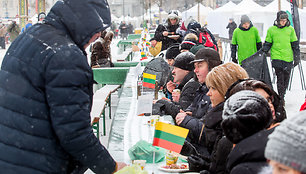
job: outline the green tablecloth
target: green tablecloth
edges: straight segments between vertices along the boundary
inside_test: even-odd
[[[100,84],[116,85],[120,85],[124,84],[126,77],[127,74],[129,70],[129,67],[114,67],[112,68],[94,68],[93,71],[94,76],[94,80]]]

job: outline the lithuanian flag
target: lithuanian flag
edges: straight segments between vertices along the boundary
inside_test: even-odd
[[[141,59],[140,60],[148,59],[147,58],[147,56],[145,52],[141,52]]]
[[[157,122],[155,126],[155,132],[153,142],[153,146],[158,146],[175,152],[180,153],[181,150],[185,140],[188,134],[189,130],[178,126],[176,126],[161,122]]]
[[[145,73],[143,73],[143,87],[146,87],[154,89],[155,87],[155,85],[156,75]]]

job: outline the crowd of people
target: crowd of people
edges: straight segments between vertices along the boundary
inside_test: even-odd
[[[180,19],[175,11],[171,11],[165,24],[157,27],[153,41],[162,43],[162,50],[166,50],[165,57],[173,73],[163,91],[167,97],[153,102],[153,114],[166,115],[171,115],[177,125],[188,129],[189,133],[185,141],[181,154],[188,156],[189,170],[204,174],[247,174],[270,173],[276,174],[293,172],[299,174],[306,173],[306,164],[302,157],[306,155],[305,144],[306,139],[303,125],[306,119],[305,104],[301,106],[301,112],[287,119],[285,107],[285,93],[288,85],[291,69],[300,62],[299,54],[299,46],[294,29],[290,26],[290,22],[287,13],[282,11],[277,13],[275,22],[268,32],[263,45],[257,29],[247,15],[242,15],[239,27],[231,18],[227,27],[229,31],[229,37],[231,41],[231,54],[232,62],[226,63],[222,62],[218,52],[218,47],[214,37],[206,27],[200,25],[196,20],[187,20],[180,23]],[[277,93],[270,84],[271,83],[250,77],[247,71],[240,66],[247,59],[258,52],[268,53],[271,48],[272,65],[277,75]]]
[[[255,174],[259,173],[288,174],[306,174],[306,111],[301,111],[287,117],[285,107],[285,95],[291,69],[299,63],[299,47],[295,32],[291,26],[286,12],[278,12],[274,25],[269,29],[263,46],[257,30],[247,15],[243,15],[238,29],[232,18],[228,26],[232,45],[232,62],[225,63],[221,60],[217,41],[206,26],[191,18],[182,22],[177,11],[173,10],[169,14],[165,24],[159,24],[151,41],[152,45],[150,51],[156,55],[165,49],[165,58],[171,69],[167,83],[164,87],[165,98],[153,102],[153,114],[171,115],[176,125],[189,129],[181,154],[188,156],[189,170],[203,174]],[[16,38],[14,34],[18,34],[16,23],[8,28],[14,40],[4,58],[0,72],[0,78],[3,82],[0,86],[0,162],[1,170],[5,173],[83,173],[89,168],[96,173],[111,174],[126,166],[125,163],[115,161],[106,149],[94,135],[90,123],[90,115],[93,92],[92,86],[94,82],[92,68],[112,65],[110,50],[110,44],[116,33],[105,30],[112,25],[108,1],[92,0],[76,1],[72,0],[57,1],[43,21],[26,29]],[[251,78],[246,69],[239,65],[259,50],[267,53],[271,49],[272,64],[277,76],[277,93],[267,82]],[[131,28],[123,21],[119,27],[122,39],[125,39]],[[88,65],[85,49],[91,45],[91,66]],[[301,110],[306,108],[304,103]]]

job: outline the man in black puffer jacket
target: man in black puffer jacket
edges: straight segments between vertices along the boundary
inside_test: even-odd
[[[104,30],[111,24],[110,13],[107,2],[102,0],[61,0],[54,5],[42,24],[36,24],[19,36],[9,48],[4,58],[0,73],[1,82],[0,87],[0,163],[1,173],[12,173],[33,174],[52,173],[63,174],[78,170],[89,168],[96,173],[109,174],[121,168],[125,164],[115,162],[108,152],[100,143],[93,133],[90,123],[90,115],[92,100],[93,73],[87,61],[85,48],[99,36],[100,31]]]
[[[199,82],[195,81],[194,78],[195,75],[193,71],[193,66],[194,65],[189,63],[194,60],[194,56],[192,53],[188,52],[183,52],[178,55],[175,59],[174,65],[174,70],[172,71],[174,78],[174,82],[179,84],[177,88],[175,88],[181,91],[178,102],[166,100],[162,99],[157,101],[154,107],[157,105],[161,108],[161,110],[170,115],[175,119],[175,116],[181,111],[179,110],[184,110],[191,104],[194,99],[196,90],[200,86]]]

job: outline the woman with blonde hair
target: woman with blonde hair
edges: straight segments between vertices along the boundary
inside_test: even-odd
[[[221,128],[222,114],[223,110],[225,93],[230,86],[235,82],[240,79],[246,79],[249,77],[246,71],[241,67],[237,64],[230,62],[231,63],[226,63],[213,68],[208,74],[205,81],[207,86],[209,90],[207,94],[210,98],[211,102],[211,109],[200,119],[194,119],[190,120],[188,124],[185,124],[185,128],[188,128],[190,131],[187,140],[198,149],[201,150],[200,154],[188,156],[188,160],[191,171],[197,171],[206,170],[212,173],[218,173],[226,168],[224,165],[226,159],[214,159],[214,150],[216,145],[223,135],[223,132]],[[223,160],[224,160],[224,163],[220,163],[217,165],[213,162]],[[181,123],[177,118],[177,124]],[[231,148],[231,146],[223,147],[226,148]]]

